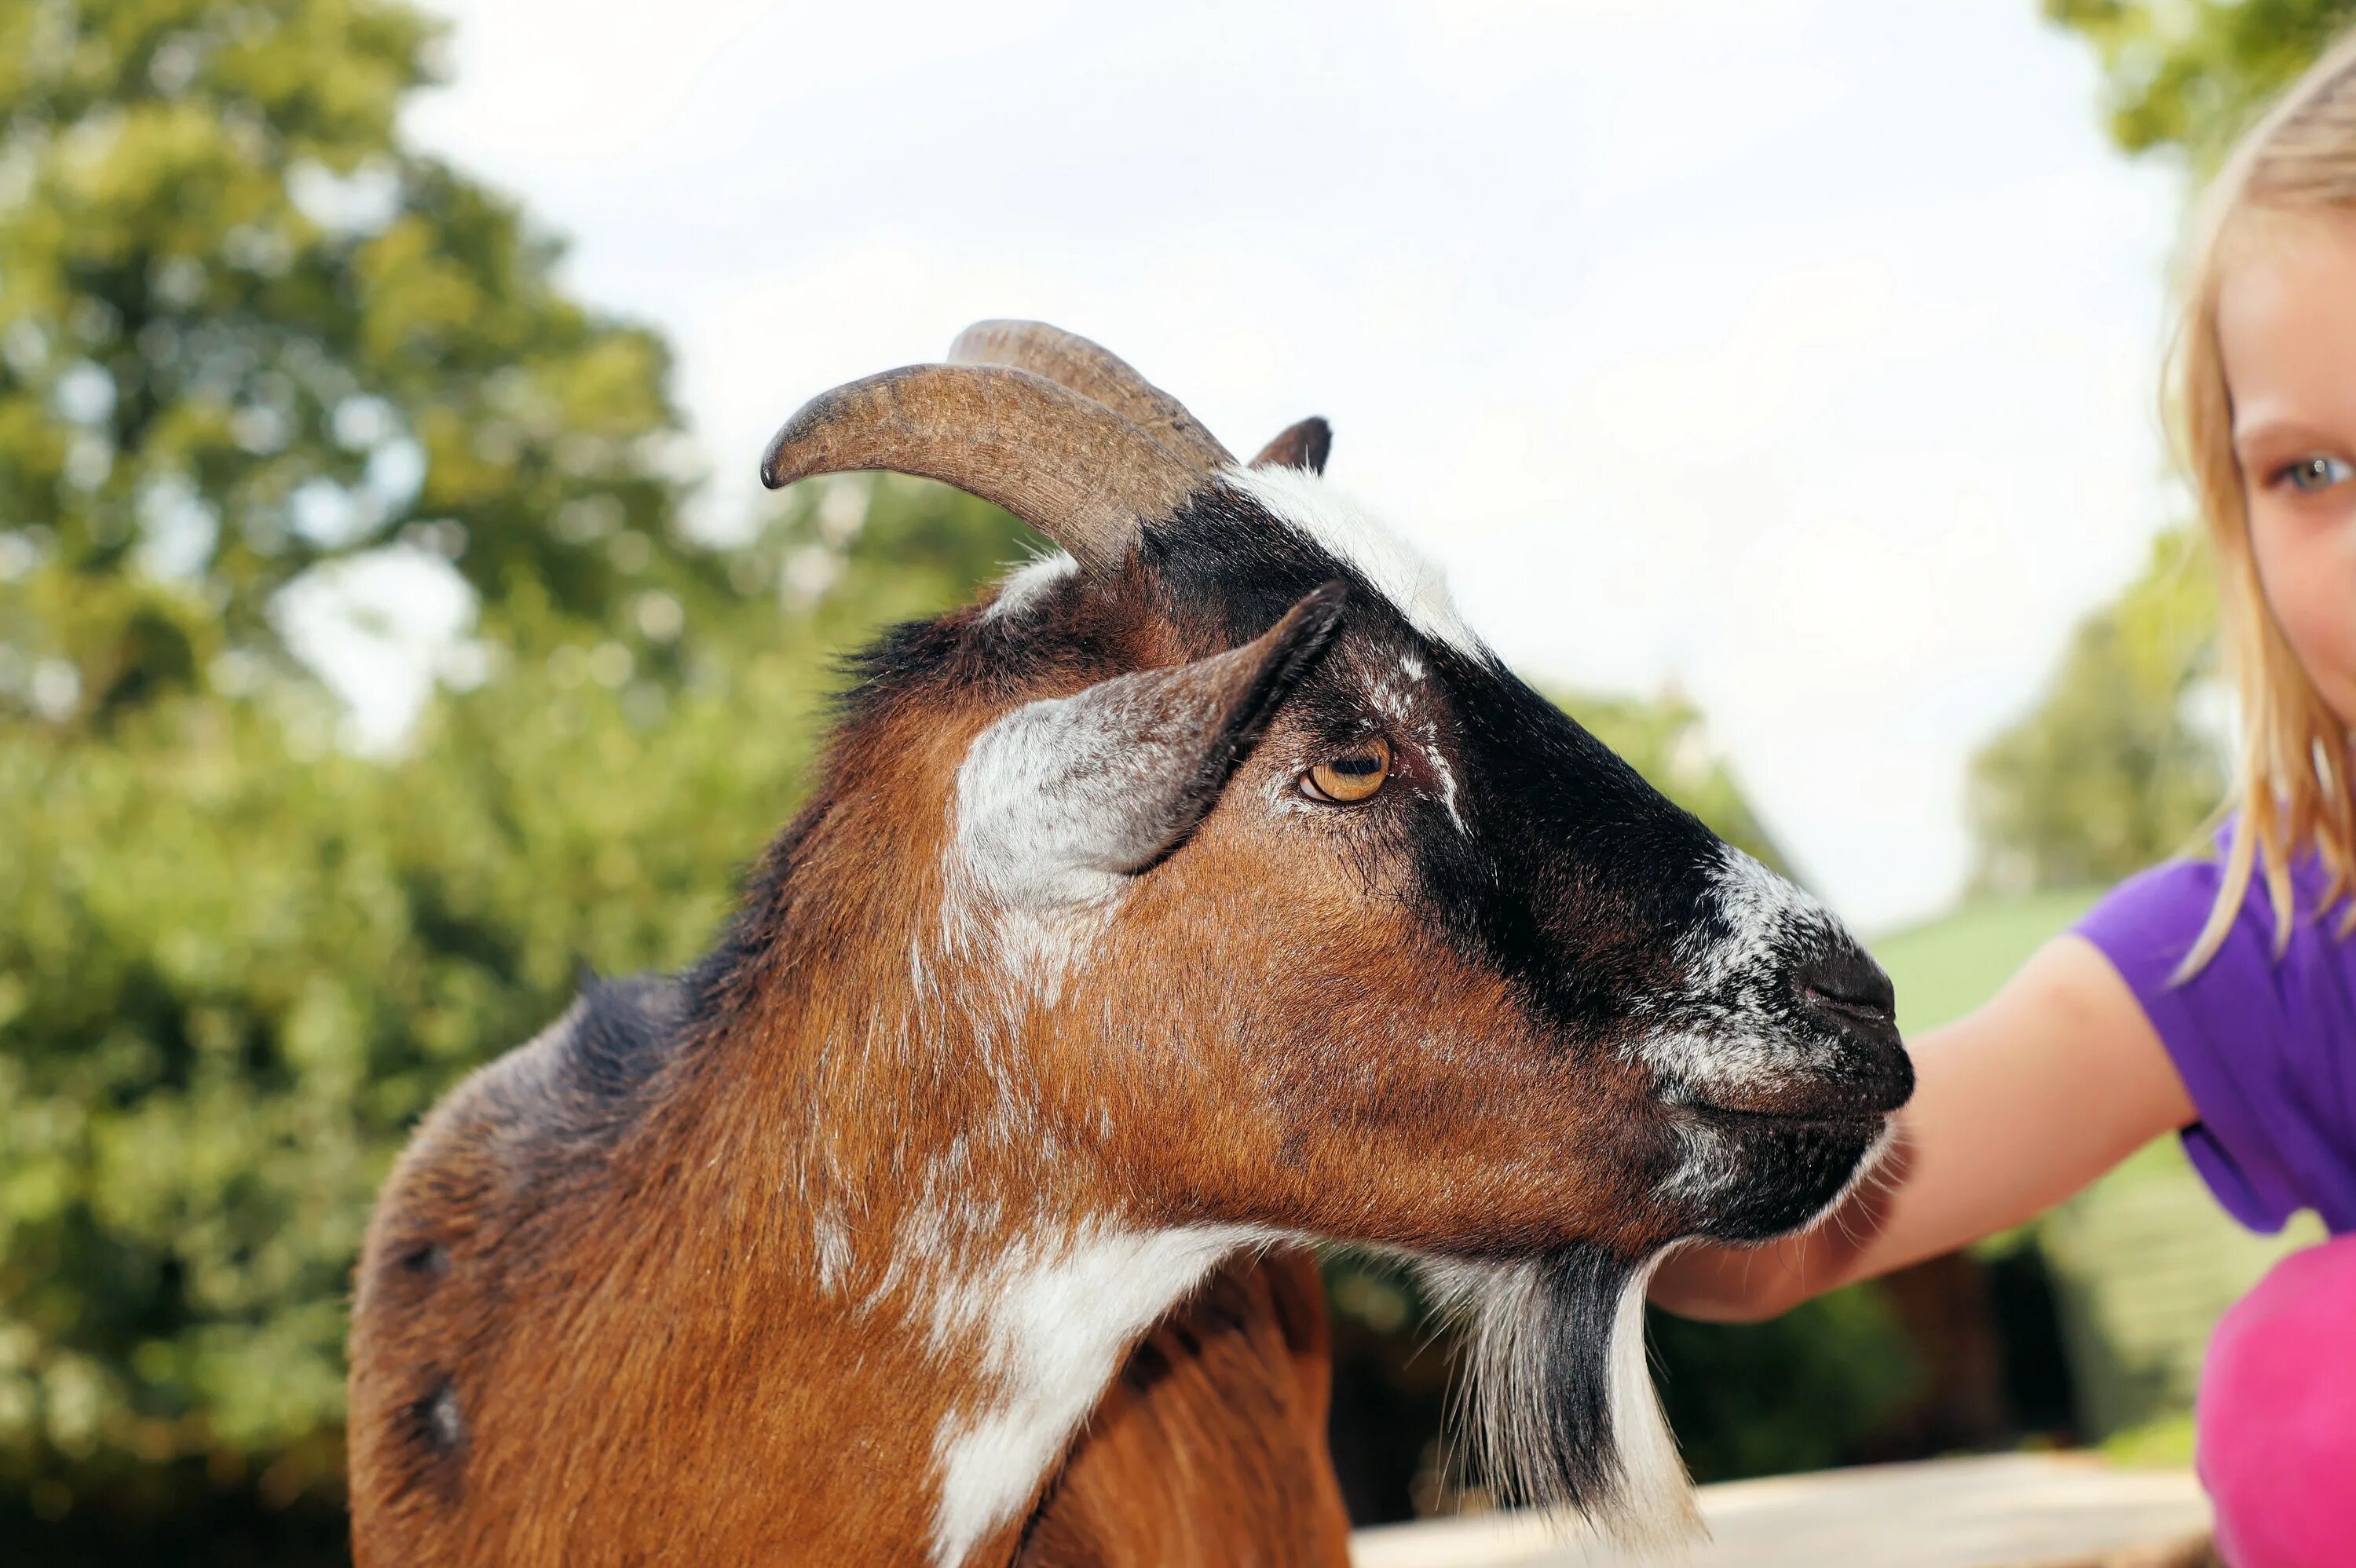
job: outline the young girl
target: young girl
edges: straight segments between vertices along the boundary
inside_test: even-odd
[[[1700,1249],[1671,1261],[1653,1288],[1655,1301],[1693,1317],[1755,1320],[1839,1284],[1892,1270],[2018,1223],[2083,1187],[2151,1138],[2177,1129],[2218,1200],[2243,1224],[2271,1232],[2297,1209],[2315,1209],[2335,1239],[2286,1260],[2222,1321],[2211,1346],[2197,1402],[2197,1465],[2216,1505],[2218,1550],[2236,1568],[2356,1563],[2356,795],[2350,728],[2356,723],[2356,37],[2329,52],[2241,145],[2210,191],[2188,269],[2173,389],[2181,443],[2209,526],[2244,732],[2233,818],[2221,859],[2167,864],[2127,880],[1972,1016],[1914,1042],[1919,1084],[1887,1189],[1860,1194],[1839,1221],[1760,1251]]]

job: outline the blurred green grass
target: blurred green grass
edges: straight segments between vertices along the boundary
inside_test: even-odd
[[[1989,998],[2040,945],[2075,923],[2102,895],[2100,888],[2072,888],[2008,898],[1980,898],[1965,901],[1955,912],[1871,939],[1868,944],[1895,984],[1901,1029],[1909,1037],[1958,1019]]]

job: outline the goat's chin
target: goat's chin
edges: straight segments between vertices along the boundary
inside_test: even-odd
[[[1691,1539],[1700,1529],[1687,1477],[1657,1402],[1646,1358],[1644,1315],[1646,1285],[1663,1253],[1631,1261],[1590,1245],[1575,1245],[1510,1262],[1430,1262],[1422,1269],[1428,1287],[1463,1317],[1468,1347],[1468,1376],[1459,1387],[1459,1422],[1483,1474],[1505,1499],[1546,1509],[1575,1511],[1629,1546],[1660,1549]]]
[[[1889,1147],[1892,1123],[1887,1116],[1829,1121],[1803,1121],[1771,1118],[1746,1119],[1736,1127],[1718,1129],[1711,1142],[1710,1169],[1694,1215],[1693,1233],[1699,1239],[1736,1244],[1762,1243],[1806,1228],[1832,1211],[1867,1178]]]

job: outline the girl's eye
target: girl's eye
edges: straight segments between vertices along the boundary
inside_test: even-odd
[[[1368,799],[1380,790],[1390,773],[1393,753],[1387,741],[1376,736],[1347,752],[1311,768],[1300,780],[1300,789],[1311,798],[1331,804],[1355,805]]]
[[[2286,484],[2304,494],[2318,494],[2356,477],[2356,467],[2340,457],[2318,454],[2299,459],[2276,471],[2276,484]]]

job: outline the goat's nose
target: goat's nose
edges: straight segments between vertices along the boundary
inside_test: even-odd
[[[1868,1103],[1862,1108],[1879,1112],[1893,1110],[1906,1103],[1912,1089],[1912,1072],[1896,1025],[1894,987],[1883,969],[1855,943],[1839,939],[1803,960],[1794,970],[1793,982],[1799,1008],[1842,1042],[1844,1059],[1836,1073]]]
[[[1884,970],[1854,943],[1840,942],[1828,945],[1796,966],[1793,977],[1801,1005],[1827,1022],[1846,1029],[1858,1029],[1896,1036],[1894,987]]]

